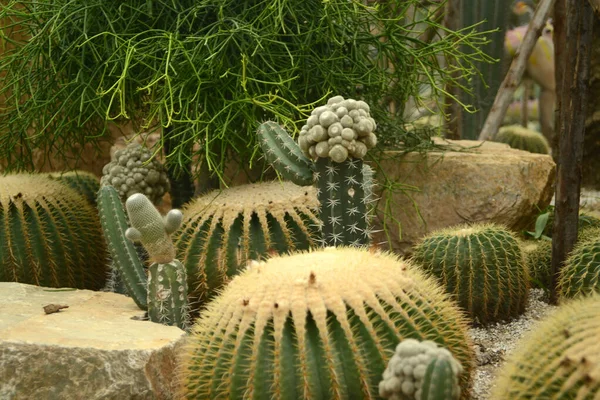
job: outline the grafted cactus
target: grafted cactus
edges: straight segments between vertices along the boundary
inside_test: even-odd
[[[379,381],[397,344],[408,338],[433,341],[449,350],[465,369],[459,380],[464,398],[468,398],[473,364],[473,353],[464,318],[452,301],[433,280],[427,278],[415,267],[391,254],[350,247],[329,248],[273,257],[264,262],[253,262],[227,285],[220,295],[207,305],[193,329],[182,353],[179,367],[181,392],[178,398],[187,399],[371,399],[377,397]]]
[[[363,159],[368,149],[376,145],[377,139],[374,133],[377,126],[374,119],[370,117],[368,103],[336,96],[329,99],[327,105],[316,108],[302,128],[296,145],[282,127],[272,121],[262,123],[258,130],[259,142],[264,153],[275,169],[285,177],[299,184],[306,185],[310,184],[312,175],[317,191],[320,204],[320,218],[322,225],[322,241],[324,245],[345,245],[360,246],[368,244],[370,237],[368,202],[371,196],[365,196],[365,191],[372,193],[372,175],[365,181]]]

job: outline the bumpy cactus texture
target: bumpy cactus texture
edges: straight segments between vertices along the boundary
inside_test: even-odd
[[[459,382],[467,398],[473,364],[473,353],[463,316],[456,306],[434,281],[426,278],[418,269],[390,254],[355,248],[326,248],[310,252],[274,257],[264,262],[254,262],[226,286],[222,293],[209,303],[194,327],[182,354],[180,366],[180,399],[271,399],[326,399],[373,398],[377,397],[380,378],[399,341],[409,338],[433,341],[448,349],[465,368]]]
[[[367,150],[375,146],[377,142],[377,138],[374,132],[377,126],[374,119],[370,115],[370,106],[362,100],[345,99],[341,96],[336,96],[329,99],[326,105],[315,108],[300,131],[298,142],[300,148],[306,156],[316,160],[318,158],[328,158],[335,162],[340,163],[350,158],[361,159],[366,155]]]
[[[176,326],[185,331],[189,326],[190,322],[186,273],[185,269],[178,259],[167,263],[154,263],[149,267],[148,284],[148,316],[151,321],[160,323],[166,325]]]
[[[145,195],[150,199],[152,203],[157,204],[170,188],[167,172],[163,165],[157,159],[153,157],[152,151],[144,147],[137,143],[132,143],[124,149],[116,151],[111,162],[104,166],[101,181],[101,185],[110,185],[116,188],[123,202],[125,202],[127,198],[136,193],[140,193]]]
[[[600,228],[588,228],[579,235],[580,238],[560,271],[558,286],[558,290],[561,297],[566,298],[572,298],[583,295],[588,295],[596,292],[600,293]]]
[[[532,328],[518,344],[501,370],[494,390],[490,398],[497,400],[553,399],[598,399],[600,395],[600,319],[600,296],[594,295],[566,303]]]
[[[532,153],[545,154],[550,154],[550,146],[546,138],[539,132],[517,125],[507,126],[501,127],[495,136],[494,141],[508,144],[512,148],[528,151]]]
[[[107,253],[96,210],[78,193],[63,184],[42,175],[17,174],[0,177],[0,281],[19,282],[50,287],[67,287],[98,290],[104,286],[108,270],[106,263]]]
[[[138,256],[136,249],[131,241],[127,239],[125,233],[128,228],[128,222],[123,205],[115,188],[111,186],[104,186],[98,192],[98,209],[105,239],[112,259],[111,267],[112,271],[109,284],[117,288],[122,284],[135,302],[142,310],[147,310],[147,278],[143,263]]]
[[[379,385],[379,394],[382,398],[394,400],[447,400],[458,399],[460,395],[459,377],[463,369],[460,364],[447,349],[440,347],[433,341],[420,342],[413,339],[407,339],[399,343],[383,374],[383,379]]]
[[[280,253],[296,250],[304,250],[317,244],[319,236],[318,230],[319,220],[317,216],[318,202],[313,187],[301,187],[288,182],[267,182],[240,186],[213,192],[195,199],[184,207],[184,217],[181,228],[175,234],[175,243],[178,257],[186,267],[190,294],[195,299],[202,302],[208,299],[219,289],[251,259],[261,259],[271,252]]]
[[[100,185],[99,178],[95,175],[89,172],[76,170],[62,173],[55,173],[49,174],[49,177],[67,185],[82,195],[94,206],[96,206],[96,199]]]
[[[525,258],[519,243],[512,233],[502,227],[491,224],[467,225],[437,231],[424,238],[415,248],[414,259],[439,281],[467,312],[474,321],[483,324],[516,317],[524,311],[528,295],[529,283],[529,275]]]

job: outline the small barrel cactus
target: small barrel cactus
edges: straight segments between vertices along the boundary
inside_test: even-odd
[[[597,227],[595,228],[600,228],[600,219],[597,213],[590,212],[586,211],[582,211],[579,213],[578,224],[578,231],[588,228]],[[543,231],[543,234],[547,236],[552,237],[553,233],[554,217],[554,207],[549,212],[547,221]]]
[[[317,217],[318,202],[313,188],[298,186],[289,182],[268,182],[240,186],[212,192],[195,199],[184,207],[184,219],[174,238],[178,257],[186,267],[191,298],[202,302],[208,299],[245,265],[251,259],[260,259],[272,252],[281,253],[297,250],[304,250],[317,244],[319,221]]]
[[[390,360],[379,385],[379,393],[382,398],[396,400],[447,400],[458,399],[460,395],[459,377],[462,372],[462,367],[447,349],[440,347],[434,341],[426,341],[420,342],[413,339],[406,339],[397,345],[394,356]]]
[[[414,260],[437,279],[468,313],[474,321],[483,324],[509,319],[519,315],[525,310],[529,286],[529,274],[524,255],[518,241],[512,233],[502,227],[491,224],[465,225],[441,230],[430,234],[417,244],[414,254]]]
[[[96,205],[96,198],[100,187],[99,178],[90,172],[77,170],[61,173],[54,173],[48,174],[49,177],[67,185],[82,195],[95,207]]]
[[[94,207],[81,195],[66,185],[43,175],[17,174],[0,177],[0,281],[18,282],[50,287],[65,287],[98,290],[104,286],[108,270],[106,263],[107,253],[98,216]]]
[[[580,233],[578,241],[559,272],[558,291],[561,297],[567,298],[571,298],[596,292],[600,293],[600,228],[587,228]]]
[[[515,347],[510,357],[500,371],[499,376],[490,398],[498,400],[555,399],[600,399],[600,323],[600,296],[595,294],[589,297],[585,297],[565,303],[543,320],[537,323]]]
[[[330,248],[273,257],[264,262],[251,262],[248,268],[234,278],[208,306],[198,319],[182,352],[179,368],[181,392],[179,398],[188,399],[252,398],[323,399],[375,398],[379,391],[379,381],[398,342],[409,338],[432,341],[448,349],[465,369],[459,380],[465,399],[468,395],[473,365],[473,353],[464,318],[456,306],[434,281],[425,277],[418,269],[390,254],[349,247]]]
[[[545,154],[550,154],[550,146],[546,138],[539,132],[517,125],[507,126],[501,127],[495,136],[494,141],[508,144],[512,148],[528,151],[532,153]]]
[[[526,241],[522,246],[523,252],[526,258],[532,286],[548,290],[551,286],[551,277],[552,241],[545,239],[533,241]]]
[[[171,188],[166,170],[162,164],[155,158],[150,150],[137,143],[132,143],[124,149],[117,150],[113,156],[113,160],[104,166],[101,181],[101,185],[110,185],[116,188],[123,202],[132,195],[136,193],[140,193],[146,195],[154,204],[158,204],[164,195]]]

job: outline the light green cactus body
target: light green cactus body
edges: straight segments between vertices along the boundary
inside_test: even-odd
[[[162,324],[176,326],[184,330],[188,328],[190,324],[186,273],[185,269],[179,260],[174,260],[167,263],[154,263],[149,267],[148,288],[148,316],[151,321],[162,323]]]
[[[298,186],[289,182],[265,182],[228,188],[221,191],[215,191],[195,199],[184,207],[184,219],[181,227],[174,236],[178,257],[186,267],[188,278],[188,285],[191,298],[201,303],[210,298],[252,259],[263,259],[271,252],[280,253],[307,249],[318,244],[319,236],[318,201],[314,188]]]
[[[473,368],[473,351],[463,315],[435,281],[425,277],[419,269],[391,254],[350,247],[330,247],[309,252],[271,257],[265,262],[255,262],[233,279],[215,299],[208,304],[197,321],[181,354],[179,369],[181,399],[347,399],[371,399],[377,397],[379,381],[397,344],[404,339],[431,340],[449,350],[465,369],[459,380],[464,399],[468,397]]]
[[[533,153],[544,154],[550,154],[550,146],[546,138],[539,132],[518,125],[502,126],[494,137],[494,141],[508,144],[512,148],[523,150]]]
[[[273,121],[268,121],[260,125],[257,131],[258,139],[264,151],[265,156],[267,160],[283,177],[283,178],[301,186],[311,185],[313,182],[313,168],[311,160],[306,157],[292,138],[288,135],[286,131]]]
[[[577,243],[565,262],[560,271],[558,286],[558,291],[561,297],[566,298],[572,298],[584,295],[589,295],[596,292],[600,294],[600,228],[593,227],[584,230],[579,234],[580,239]]]
[[[51,178],[63,183],[64,183],[82,195],[94,206],[96,206],[96,200],[100,186],[100,179],[95,175],[86,171],[74,170],[76,171],[72,171],[61,173],[56,173],[48,174]]]
[[[516,345],[507,361],[499,372],[499,376],[490,398],[496,400],[563,399],[600,399],[600,314],[600,297],[597,293],[566,302],[533,327]]]
[[[119,279],[126,288],[127,292],[142,310],[147,310],[147,277],[143,265],[138,256],[136,249],[131,241],[126,238],[125,233],[128,228],[128,221],[118,193],[112,186],[103,186],[98,193],[98,208],[105,239],[112,258],[112,265],[113,271],[110,283],[118,287]]]
[[[65,287],[98,290],[104,286],[108,270],[106,263],[107,252],[96,210],[78,193],[69,187],[50,178],[46,175],[26,174],[0,176],[0,281],[25,283],[49,287]]]
[[[438,279],[448,292],[453,294],[458,302],[468,313],[474,321],[484,324],[514,318],[524,312],[528,296],[529,282],[529,273],[524,255],[520,244],[511,232],[499,226],[491,224],[481,224],[453,227],[434,232],[423,239],[415,248],[414,259],[427,271]]]
[[[438,356],[431,360],[427,367],[421,389],[421,394],[417,399],[424,400],[445,400],[458,399],[460,395],[460,389],[450,354],[450,357]]]
[[[552,242],[551,240],[541,239],[543,240],[529,241],[525,242],[522,246],[523,252],[527,261],[527,264],[530,275],[530,279],[532,286],[548,290],[551,286],[551,274]]]

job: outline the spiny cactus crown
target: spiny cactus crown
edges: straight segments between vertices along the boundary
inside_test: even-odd
[[[342,96],[336,96],[329,99],[327,105],[315,108],[305,124],[301,129],[298,143],[304,154],[313,159],[330,157],[334,161],[340,163],[344,161],[349,157],[363,159],[368,149],[376,146],[377,140],[375,133],[376,125],[375,120],[371,117],[369,105],[365,101],[350,99],[345,100]]]
[[[151,151],[137,143],[129,144],[125,149],[116,151],[111,162],[105,165],[103,169],[103,176],[101,179],[101,185],[112,185],[118,192],[123,202],[129,197],[136,193],[142,193],[149,197],[152,202],[156,204],[170,188],[168,176],[164,167],[157,159],[153,159]]]
[[[175,250],[171,239],[169,235],[175,231],[181,223],[183,216],[180,210],[170,210],[168,214],[163,219],[158,211],[146,196],[138,193],[129,197],[126,202],[126,207],[131,226],[125,233],[128,238],[133,241],[138,241],[142,243],[148,252],[152,261],[160,263],[170,263],[175,257]]]
[[[460,387],[458,383],[458,378],[463,369],[461,365],[447,349],[438,347],[437,343],[430,341],[420,342],[414,339],[406,339],[397,345],[395,352],[383,374],[383,379],[379,385],[379,392],[380,396],[387,399],[408,400],[418,400],[422,399],[423,386],[429,364],[436,359],[447,359],[450,363],[452,374],[451,382],[434,382],[439,385],[447,385],[444,389],[449,391],[447,399],[457,399],[460,395]]]

